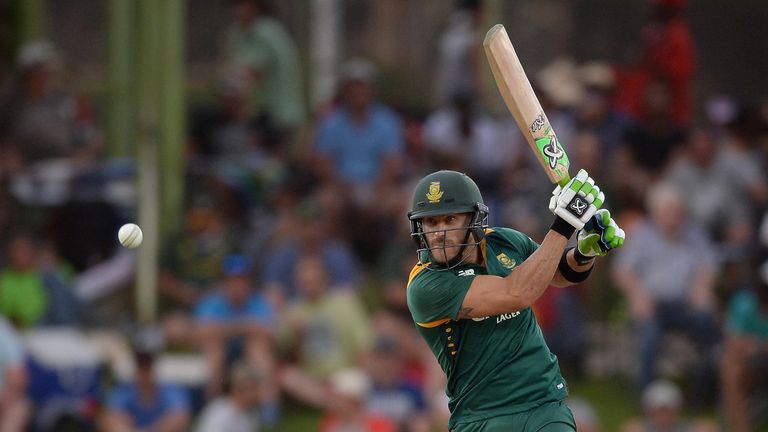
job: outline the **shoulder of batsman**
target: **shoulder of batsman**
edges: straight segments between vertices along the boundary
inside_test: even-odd
[[[504,227],[490,227],[485,229],[485,234],[486,238],[495,239],[508,239],[512,238],[521,237],[527,238],[528,236],[525,234],[512,228]]]

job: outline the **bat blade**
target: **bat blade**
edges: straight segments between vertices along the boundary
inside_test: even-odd
[[[568,157],[550,124],[533,90],[503,25],[497,24],[487,32],[483,45],[492,72],[499,90],[507,107],[547,175],[551,182],[564,185],[571,179],[568,172],[570,163]]]

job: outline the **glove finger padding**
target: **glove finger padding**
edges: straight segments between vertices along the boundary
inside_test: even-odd
[[[604,195],[596,185],[593,180],[583,168],[574,178],[563,187],[557,186],[554,191],[550,200],[549,209],[555,214],[577,229],[582,229],[587,221],[589,221],[604,201]]]
[[[593,217],[587,222],[582,230],[578,234],[578,245],[579,252],[583,255],[592,257],[597,256],[604,256],[611,250],[622,246],[625,239],[625,232],[616,223],[607,209],[602,209],[597,211]]]

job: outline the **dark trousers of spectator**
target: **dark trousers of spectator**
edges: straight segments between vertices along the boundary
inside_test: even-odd
[[[555,319],[550,328],[545,331],[545,338],[551,351],[556,354],[561,368],[567,377],[580,377],[583,373],[583,368],[587,345],[586,324],[583,307],[576,291],[570,288],[559,293],[555,300]]]
[[[694,403],[699,404],[709,400],[717,377],[713,356],[713,350],[720,340],[720,330],[712,313],[708,311],[696,310],[686,303],[680,302],[660,302],[655,305],[654,314],[649,320],[637,323],[637,338],[640,345],[640,365],[639,386],[641,391],[652,381],[656,378],[656,360],[660,345],[665,334],[671,331],[679,331],[688,337],[694,344],[698,352],[698,364],[693,374],[694,382],[693,389]]]

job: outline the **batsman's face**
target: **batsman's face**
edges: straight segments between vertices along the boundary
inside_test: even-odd
[[[465,213],[461,214],[452,214],[446,215],[425,217],[422,222],[422,227],[431,251],[432,258],[439,264],[445,264],[456,257],[460,252],[466,237],[467,231],[472,215],[471,213]]]

